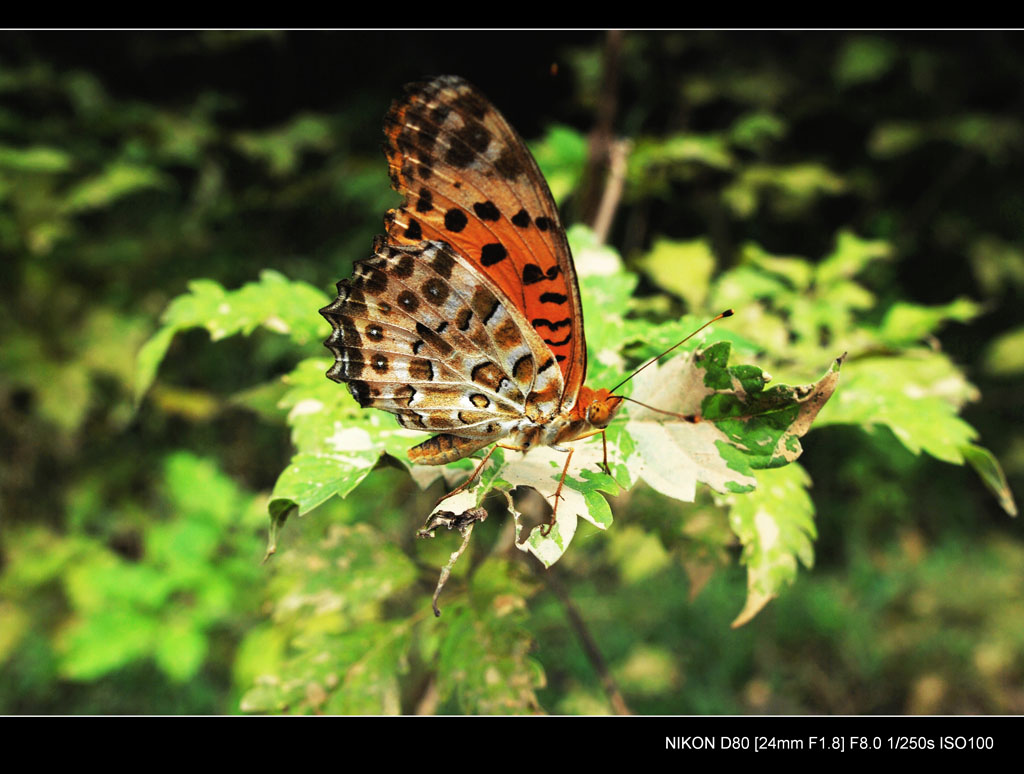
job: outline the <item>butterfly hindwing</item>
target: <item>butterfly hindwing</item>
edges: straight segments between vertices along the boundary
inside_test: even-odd
[[[404,427],[428,431],[445,431],[464,438],[489,438],[488,443],[508,434],[513,426],[537,406],[548,413],[556,409],[562,389],[561,374],[543,343],[517,310],[501,301],[497,290],[479,277],[471,265],[442,242],[397,247],[378,242],[374,257],[356,264],[353,277],[338,284],[338,298],[321,311],[335,329],[326,343],[336,357],[328,377],[347,383],[354,397],[363,407],[376,407],[396,414]]]

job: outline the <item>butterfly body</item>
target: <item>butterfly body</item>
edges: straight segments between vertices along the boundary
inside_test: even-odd
[[[406,197],[402,207],[387,213],[387,236],[376,239],[373,257],[355,264],[353,277],[339,282],[337,299],[320,311],[334,328],[325,344],[336,357],[327,377],[345,383],[359,404],[394,413],[403,427],[437,434],[408,451],[412,462],[436,466],[461,459],[495,443],[525,452],[537,445],[555,446],[604,431],[622,399],[583,385],[587,365],[582,312],[574,264],[551,194],[528,148],[497,110],[468,83],[450,75],[410,86],[405,98],[394,103],[385,120],[386,149],[393,186]]]

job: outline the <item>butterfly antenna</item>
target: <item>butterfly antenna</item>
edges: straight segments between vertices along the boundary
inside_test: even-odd
[[[649,410],[688,421],[692,422],[696,422],[699,420],[694,415],[684,414],[665,410],[654,407],[642,402],[626,396],[615,396],[620,397],[624,400],[637,404]]]
[[[735,312],[731,309],[727,309],[705,323],[673,346],[653,358],[637,369],[609,391],[612,395],[622,386],[643,370],[666,355],[673,351],[694,336],[716,321],[732,316]],[[670,412],[661,412],[664,413],[672,413]]]

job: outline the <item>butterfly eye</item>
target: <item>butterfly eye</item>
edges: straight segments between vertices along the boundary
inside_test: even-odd
[[[609,425],[621,402],[621,398],[617,396],[609,396],[604,399],[593,402],[588,408],[587,419],[592,426],[599,429],[603,429]]]

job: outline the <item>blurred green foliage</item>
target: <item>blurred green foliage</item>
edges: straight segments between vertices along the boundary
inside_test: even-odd
[[[497,501],[442,596],[443,618],[432,618],[429,595],[456,537],[411,538],[441,488],[424,491],[370,448],[360,473],[334,482],[325,464],[304,499],[317,510],[287,523],[266,565],[267,509],[281,517],[288,504],[271,494],[294,451],[314,449],[335,431],[317,424],[310,400],[336,407],[347,431],[364,429],[398,458],[410,443],[384,413],[353,410],[345,390],[324,379],[321,306],[353,261],[365,257],[393,195],[379,150],[381,117],[403,82],[448,71],[473,80],[529,139],[571,224],[605,78],[603,34],[525,33],[6,33],[0,35],[0,711],[7,713],[452,712],[607,712],[613,709],[549,579],[511,549],[512,525]],[[592,354],[591,375],[599,386],[690,332],[694,319],[733,305],[738,315],[719,331],[741,357],[791,385],[815,380],[833,357],[848,350],[839,389],[807,438],[799,464],[759,473],[754,494],[719,496],[702,489],[688,506],[640,486],[609,501],[616,523],[604,533],[584,524],[556,568],[632,710],[641,713],[1024,713],[1024,552],[1011,491],[1024,485],[1024,442],[1018,393],[1024,358],[1019,296],[1024,284],[1019,168],[1024,147],[1019,86],[1024,64],[1017,34],[625,33],[618,48],[615,134],[632,139],[625,189],[604,259],[625,260],[621,284],[584,283],[588,338],[620,344]],[[786,530],[764,551],[759,513],[787,512]],[[776,599],[740,630],[728,625],[766,587]],[[504,42],[519,53],[504,72],[485,54]],[[378,50],[401,37],[402,61],[382,61]]]

